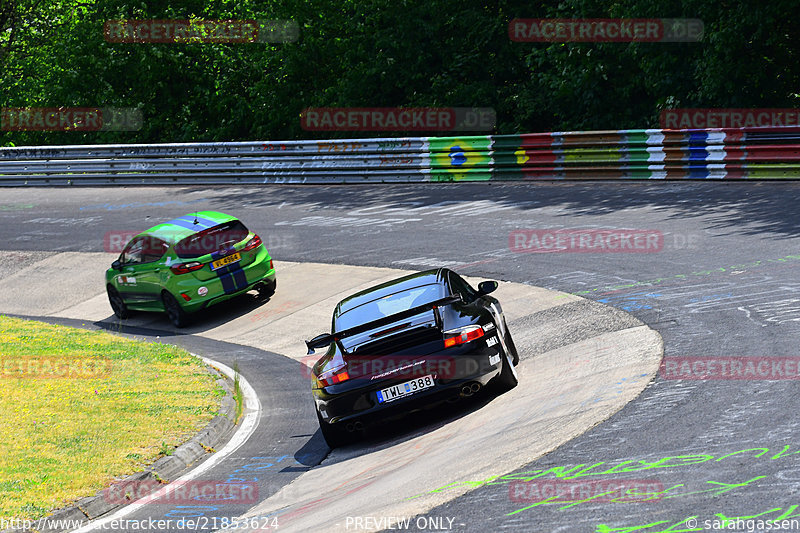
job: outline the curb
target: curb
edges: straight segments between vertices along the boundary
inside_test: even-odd
[[[233,392],[233,385],[228,377],[212,366],[207,365],[208,370],[218,376],[216,383],[227,392],[220,404],[218,414],[209,422],[205,428],[174,450],[172,455],[162,457],[144,470],[115,481],[108,487],[101,490],[94,496],[85,497],[76,501],[72,506],[54,511],[51,515],[32,521],[36,524],[46,526],[41,528],[26,529],[18,528],[5,529],[1,533],[59,533],[72,530],[72,528],[64,529],[47,527],[47,523],[71,521],[77,522],[95,519],[122,508],[135,500],[126,494],[127,501],[123,503],[111,501],[105,497],[109,490],[116,486],[124,486],[132,483],[148,481],[153,482],[154,492],[173,479],[176,475],[194,464],[199,460],[215,452],[218,444],[227,439],[231,430],[235,427],[236,403]]]

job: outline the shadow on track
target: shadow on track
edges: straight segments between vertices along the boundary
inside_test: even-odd
[[[498,395],[499,391],[493,384],[489,384],[480,391],[471,397],[461,398],[455,402],[446,401],[403,415],[398,415],[388,419],[373,423],[366,428],[361,439],[355,443],[341,448],[337,448],[337,453],[326,458],[326,465],[347,460],[353,457],[393,447],[418,437],[425,435],[488,406]],[[315,435],[321,436],[319,430]]]
[[[130,311],[131,315],[126,319],[119,319],[111,313],[108,318],[95,322],[96,326],[113,332],[122,331],[131,332],[137,328],[141,330],[141,334],[150,335],[173,336],[198,334],[218,327],[264,306],[268,308],[271,298],[262,298],[255,296],[255,292],[248,292],[190,315],[190,323],[182,328],[175,328],[169,321],[166,314],[162,312]]]
[[[643,207],[676,211],[670,218],[679,219],[712,215],[711,227],[753,235],[765,232],[781,233],[788,237],[796,236],[797,230],[794,214],[800,198],[800,183],[792,182],[681,181],[667,182],[661,180],[573,182],[563,181],[548,182],[538,181],[475,183],[402,184],[327,186],[273,186],[261,189],[250,187],[238,192],[227,190],[207,199],[222,209],[236,210],[242,207],[276,207],[285,202],[293,204],[316,204],[321,208],[334,208],[346,211],[372,206],[401,209],[441,204],[444,198],[457,198],[460,202],[486,200],[524,210],[555,206],[564,208],[564,217],[612,214],[620,210]],[[189,187],[180,192],[210,192],[206,189]],[[781,195],[775,195],[775,187],[781,187]],[[380,210],[376,209],[373,216],[379,216]]]

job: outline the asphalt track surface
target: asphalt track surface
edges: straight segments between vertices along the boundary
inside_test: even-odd
[[[415,269],[446,265],[466,275],[508,280],[575,293],[628,312],[658,331],[665,341],[665,357],[797,357],[800,326],[800,239],[797,235],[800,184],[788,183],[614,183],[465,184],[432,186],[204,188],[17,189],[0,191],[0,241],[4,250],[37,251],[103,251],[103,236],[109,231],[139,230],[199,208],[234,212],[264,239],[273,255],[280,259]],[[606,421],[540,459],[521,468],[515,481],[504,472],[471,482],[473,490],[411,521],[413,525],[464,531],[641,531],[645,533],[713,530],[713,520],[737,517],[766,520],[800,518],[800,473],[797,410],[800,403],[796,380],[674,380],[658,376],[637,399]],[[664,233],[664,249],[655,253],[518,253],[509,249],[509,235],[513,230],[546,228],[647,229]],[[615,493],[590,499],[572,495],[533,500],[533,493],[590,479],[604,489],[619,479],[659,488],[641,501],[614,502]],[[557,466],[533,485],[515,485]],[[452,480],[442,479],[439,491],[448,491]]]

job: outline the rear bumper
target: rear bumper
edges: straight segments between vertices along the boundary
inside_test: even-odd
[[[229,299],[254,289],[256,285],[265,284],[270,284],[275,283],[275,273],[273,269],[272,273],[259,280],[249,283],[247,287],[230,294],[222,295],[204,302],[202,306],[197,310],[206,308],[212,305]]]
[[[244,267],[235,275],[229,274],[224,277],[219,277],[203,281],[196,279],[189,279],[177,284],[173,291],[175,297],[187,313],[193,313],[229,299],[251,290],[260,283],[275,283],[275,268],[269,268],[270,259],[268,254],[264,253],[264,257]],[[184,292],[192,299],[187,302],[180,296]]]
[[[486,347],[475,353],[457,355],[459,369],[445,376],[434,375],[434,386],[424,390],[386,402],[379,402],[378,391],[420,376],[407,377],[403,379],[370,381],[365,379],[353,380],[358,383],[346,383],[312,390],[317,408],[323,418],[332,424],[358,420],[366,424],[388,419],[432,406],[459,396],[461,390],[466,384],[479,383],[482,387],[500,373],[502,366],[502,350]],[[439,353],[427,357],[444,355]]]

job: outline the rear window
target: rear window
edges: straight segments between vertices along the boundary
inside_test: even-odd
[[[407,310],[411,308],[432,302],[444,297],[444,287],[440,284],[429,284],[391,294],[375,300],[370,301],[347,311],[336,318],[335,325],[335,330],[340,331]]]
[[[250,232],[239,220],[235,220],[218,225],[185,238],[175,245],[175,251],[179,258],[195,258],[218,251],[231,248],[233,245],[245,239]]]

